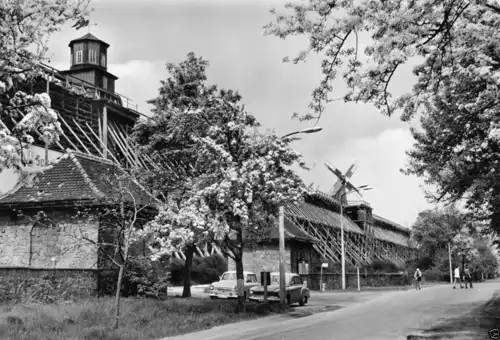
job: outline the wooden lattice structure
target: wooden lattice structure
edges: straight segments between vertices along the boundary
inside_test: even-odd
[[[416,250],[410,247],[409,243],[410,231],[405,228],[376,215],[371,216],[371,209],[365,201],[360,204],[353,204],[343,208],[348,211],[344,216],[343,224],[344,226],[346,261],[354,265],[363,265],[371,263],[375,259],[393,263],[401,267],[416,257]],[[306,197],[305,202],[299,205],[288,205],[285,209],[285,214],[287,218],[304,231],[321,241],[314,246],[321,258],[338,264],[341,258],[340,229],[340,201],[328,195],[318,192]]]

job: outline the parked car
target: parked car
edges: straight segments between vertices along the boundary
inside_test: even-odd
[[[237,286],[236,271],[227,271],[220,277],[220,281],[212,283],[209,287],[209,295],[211,299],[222,298],[237,298]],[[244,294],[246,300],[250,294],[250,289],[255,286],[259,285],[256,274],[251,272],[244,271],[244,278],[245,282],[244,287]]]
[[[295,303],[299,303],[301,306],[306,305],[310,298],[310,291],[304,284],[303,280],[298,274],[290,273],[286,273],[285,278],[285,286],[286,300],[288,305]],[[279,283],[279,272],[271,272],[271,284],[267,288],[268,293],[267,294],[269,302],[280,302]],[[260,285],[251,289],[250,292],[249,300],[254,301],[264,301],[264,287]]]

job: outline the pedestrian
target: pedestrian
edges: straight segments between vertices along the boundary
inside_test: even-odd
[[[470,271],[467,264],[466,266],[465,264],[464,273],[465,289],[468,289],[468,284],[469,284],[471,289],[473,288],[472,281],[472,279]]]
[[[419,268],[416,268],[416,270],[414,276],[414,277],[416,281],[415,283],[416,287],[417,290],[421,290],[421,284],[422,274]]]
[[[462,283],[460,276],[460,273],[459,266],[457,265],[454,271],[454,278],[453,289],[456,289],[456,284],[457,280],[458,280],[460,284],[460,288],[464,289],[463,288]]]

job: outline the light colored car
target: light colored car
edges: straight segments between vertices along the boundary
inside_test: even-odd
[[[285,285],[286,300],[288,305],[295,303],[298,303],[302,306],[306,304],[310,298],[310,291],[304,284],[303,280],[298,274],[290,273],[285,273],[285,279],[286,287]],[[279,283],[279,272],[271,272],[271,283],[268,287],[268,302],[280,302]],[[250,293],[249,300],[254,301],[264,301],[264,287],[262,286],[251,288]]]
[[[220,277],[220,281],[212,283],[209,287],[209,295],[211,299],[222,298],[224,299],[237,298],[237,286],[236,271],[227,271]],[[244,287],[244,294],[246,300],[250,294],[250,289],[254,287],[259,285],[256,274],[252,272],[244,271],[244,278],[245,282]]]

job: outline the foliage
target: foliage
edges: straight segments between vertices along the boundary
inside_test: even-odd
[[[12,117],[18,122],[11,131],[4,124],[0,124],[0,171],[5,168],[19,169],[24,163],[22,156],[22,149],[34,141],[31,134],[36,132],[46,145],[57,141],[61,128],[55,112],[51,107],[50,99],[47,94],[41,93],[30,95],[23,91],[22,87],[34,78],[41,75],[39,64],[47,58],[47,48],[46,44],[51,34],[58,31],[68,22],[76,21],[75,28],[80,28],[84,26],[85,18],[89,13],[88,8],[89,0],[70,1],[66,0],[51,0],[29,1],[8,0],[0,2],[0,31],[2,38],[0,49],[0,120],[10,123]]]
[[[210,256],[201,258],[199,257],[193,257],[192,275],[191,273],[192,284],[208,284],[219,280],[219,277],[227,270],[227,263],[223,257],[217,254]],[[171,277],[170,282],[173,285],[178,285],[182,283],[183,277],[183,273],[185,261],[180,259],[172,259],[168,267],[169,272]]]
[[[178,66],[166,65],[172,75],[160,90],[160,96],[156,101],[155,115],[151,121],[139,124],[135,130],[133,139],[165,167],[155,176],[171,191],[167,203],[161,206],[160,213],[154,221],[146,226],[145,230],[153,239],[151,250],[159,255],[182,249],[184,245],[212,239],[225,239],[228,250],[227,254],[236,261],[238,274],[243,280],[242,249],[245,239],[264,236],[273,222],[272,216],[277,215],[279,205],[300,200],[305,189],[300,178],[289,168],[294,164],[304,165],[299,154],[288,147],[291,140],[282,140],[273,133],[261,133],[255,130],[259,125],[254,117],[246,112],[240,103],[241,97],[232,91],[218,90],[215,86],[206,85],[205,69],[208,63],[190,53],[187,60]],[[177,167],[169,166],[169,158],[180,161]]]
[[[419,248],[424,255],[434,259],[436,255],[440,250],[447,249],[449,243],[450,243],[461,227],[465,220],[463,216],[456,208],[450,207],[444,210],[433,209],[435,210],[425,210],[420,213],[412,227],[412,239],[418,244]]]
[[[218,117],[210,115],[208,111],[221,106],[215,98],[222,99],[226,102],[238,103],[240,96],[232,91],[218,90],[216,86],[207,85],[206,69],[209,65],[208,61],[189,52],[186,59],[178,64],[168,63],[166,67],[170,77],[161,82],[158,97],[148,102],[154,105],[152,117],[137,124],[131,137],[133,143],[137,145],[142,152],[148,153],[155,162],[161,166],[148,173],[146,179],[147,185],[163,199],[164,203],[154,223],[154,230],[161,230],[161,236],[152,242],[157,256],[169,254],[173,248],[180,251],[185,250],[187,259],[185,265],[183,297],[190,297],[190,274],[195,244],[209,241],[214,238],[214,230],[219,227],[212,221],[211,228],[209,222],[211,213],[206,204],[192,197],[192,182],[203,170],[197,166],[197,148],[192,136],[205,137],[212,126],[219,124]],[[199,115],[203,111],[207,111],[203,115]]]
[[[437,186],[437,193],[428,196],[436,201],[444,200],[452,202],[465,198],[475,216],[490,220],[493,229],[500,231],[500,188],[498,170],[500,159],[500,118],[499,112],[500,74],[500,4],[495,0],[450,1],[446,0],[398,1],[352,1],[312,0],[306,3],[286,4],[286,8],[293,9],[294,13],[282,15],[273,10],[276,20],[265,26],[266,33],[283,38],[295,35],[305,35],[309,40],[309,46],[294,59],[294,63],[305,60],[311,51],[325,56],[321,66],[323,78],[319,86],[313,92],[311,105],[312,113],[305,115],[304,119],[319,119],[326,103],[333,101],[328,94],[333,91],[333,82],[344,64],[343,78],[348,86],[348,93],[340,94],[340,100],[372,103],[385,114],[390,115],[396,110],[402,110],[402,120],[409,120],[417,114],[421,116],[422,131],[411,130],[416,142],[408,153],[410,161],[405,173],[425,177],[427,183]],[[413,72],[417,79],[411,92],[394,98],[388,88],[394,74],[403,64],[415,64]],[[370,38],[361,52],[359,38]]]
[[[203,330],[222,325],[266,316],[276,313],[286,313],[292,310],[292,307],[281,305],[248,304],[245,314],[235,314],[235,302],[220,300],[216,301],[196,299],[171,299],[164,301],[140,298],[123,298],[122,311],[123,325],[117,330],[111,330],[107,327],[108,320],[113,317],[114,307],[114,302],[112,298],[79,300],[71,303],[60,303],[49,305],[40,304],[28,305],[19,304],[0,306],[0,338],[16,340],[26,339],[49,340],[64,340],[68,339],[83,340],[90,339],[119,340],[146,340],[164,338]]]
[[[475,246],[475,242],[473,233],[470,230],[469,226],[466,225],[453,237],[452,242],[453,245],[451,249],[458,257],[465,258],[468,262],[475,258],[479,255],[478,251]]]
[[[118,328],[120,316],[120,307],[121,289],[125,276],[126,269],[134,269],[140,266],[140,258],[145,256],[136,250],[134,246],[143,242],[141,229],[146,221],[151,219],[156,212],[155,207],[157,200],[150,196],[129,173],[120,168],[113,166],[101,175],[101,188],[104,192],[100,198],[96,199],[91,207],[81,207],[76,218],[85,218],[91,222],[96,222],[99,226],[100,230],[98,239],[87,237],[82,229],[76,237],[96,247],[97,251],[104,256],[105,260],[100,263],[101,267],[115,266],[118,270],[115,293],[115,320],[113,324],[114,329]],[[141,266],[141,271],[134,276],[134,272],[129,273],[131,280],[137,284],[138,289],[153,289],[154,285],[158,280],[151,280],[152,267]],[[130,261],[135,257],[135,261]]]
[[[400,271],[402,269],[398,267],[398,266],[391,262],[377,259],[375,259],[367,266],[361,269],[365,269],[369,272],[376,273],[395,273]]]
[[[441,210],[436,209],[432,210],[426,210],[420,213],[412,228],[412,238],[416,241],[419,246],[421,254],[424,256],[416,266],[420,268],[442,273],[443,277],[449,277],[449,254],[448,243],[452,254],[452,266],[462,265],[462,261],[468,263],[470,267],[481,272],[494,272],[498,266],[498,255],[493,247],[493,239],[489,236],[482,233],[482,227],[468,215],[451,206]],[[424,267],[424,259],[426,264]]]

